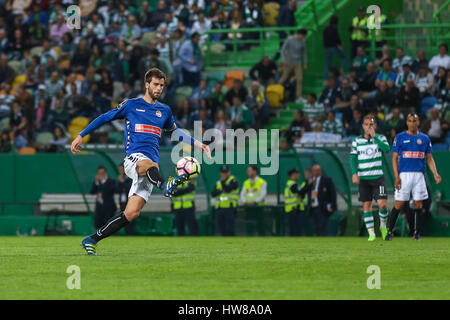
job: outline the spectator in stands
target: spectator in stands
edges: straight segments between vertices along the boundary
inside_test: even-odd
[[[52,41],[55,45],[60,43],[62,40],[63,35],[68,31],[67,25],[64,17],[61,13],[57,17],[57,22],[52,25],[50,31],[50,36],[52,40]]]
[[[215,119],[214,128],[220,131],[221,132],[223,137],[225,137],[226,133],[226,129],[229,128],[228,123],[227,125],[226,115],[224,111],[222,110],[218,110],[216,113]]]
[[[203,78],[200,82],[198,87],[194,88],[194,89],[189,100],[194,110],[198,110],[200,107],[200,101],[209,97],[211,93],[211,89],[208,85],[207,81]]]
[[[390,60],[385,60],[387,61],[384,61],[382,70],[378,73],[376,82],[375,83],[375,84],[378,88],[382,82],[386,82],[389,88],[393,88],[394,86],[397,75],[393,70],[392,72],[391,64]]]
[[[330,77],[327,82],[327,84],[321,94],[319,98],[319,103],[323,104],[325,109],[326,110],[327,110],[334,107],[336,103],[336,99],[340,94],[340,89],[337,85],[337,81],[334,77]]]
[[[223,106],[224,99],[225,95],[222,91],[222,84],[218,82],[218,83],[215,84],[213,89],[207,101],[209,110],[211,110],[211,114],[215,114],[218,108],[222,108]]]
[[[62,128],[58,126],[56,126],[53,131],[53,139],[47,144],[46,148],[47,152],[64,152],[65,150],[65,145],[69,143],[69,139],[65,134]]]
[[[261,85],[267,86],[274,83],[277,76],[277,67],[274,61],[269,58],[268,56],[264,56],[260,62],[253,66],[249,72],[250,78],[253,80],[258,80]]]
[[[263,14],[261,9],[257,0],[249,0],[247,4],[244,9],[244,15],[245,27],[262,27],[264,23],[263,18]]]
[[[340,56],[341,60],[341,68],[342,72],[346,67],[347,61],[347,57],[342,48],[342,42],[338,30],[338,15],[333,15],[330,20],[329,25],[324,29],[323,36],[323,40],[325,51],[326,62],[325,63],[324,79],[327,79],[329,75],[329,71],[331,64],[333,56],[336,55]]]
[[[358,136],[362,134],[362,114],[360,109],[358,108],[354,108],[352,114],[352,119],[349,121],[344,123],[345,131],[346,136],[349,137],[349,140],[355,138],[353,137]]]
[[[201,36],[201,41],[202,43],[207,40],[208,36],[205,32],[211,29],[212,25],[209,19],[205,18],[204,12],[200,12],[198,16],[198,20],[194,23],[191,29],[191,33],[195,33],[196,32],[200,34]]]
[[[127,22],[122,27],[120,36],[130,42],[137,40],[141,37],[141,29],[137,23],[136,19],[133,15],[129,15],[127,18]]]
[[[64,86],[64,82],[59,77],[59,72],[54,70],[51,74],[50,79],[46,80],[45,83],[45,87],[49,97],[53,98],[57,96],[57,94]]]
[[[414,74],[418,74],[419,70],[422,66],[424,66],[428,67],[428,60],[426,59],[424,50],[418,49],[416,55],[416,59],[413,60],[411,66],[411,70]]]
[[[190,40],[186,40],[182,45],[179,51],[179,55],[178,56],[182,62],[181,66],[183,82],[183,85],[197,86],[200,80],[200,74],[202,66],[201,52],[199,44],[200,40],[200,35],[197,33],[193,33]]]
[[[450,74],[444,67],[438,67],[438,71],[436,76],[435,77],[434,81],[435,85],[435,91],[439,92],[441,90],[445,87],[447,79],[447,75]]]
[[[420,90],[416,87],[413,79],[408,79],[405,86],[401,88],[399,93],[397,97],[397,105],[402,113],[406,115],[412,112],[419,114],[420,110],[419,111],[420,101]]]
[[[354,91],[350,85],[350,81],[348,77],[344,77],[342,81],[342,85],[338,95],[337,94],[336,101],[334,111],[337,113],[344,123],[350,121],[352,117],[352,111],[350,106],[350,102],[353,95],[354,95]]]
[[[323,126],[323,132],[331,133],[336,134],[343,136],[344,132],[343,131],[343,126],[341,121],[337,119],[336,120],[335,112],[331,110],[327,112],[327,120],[324,121]]]
[[[353,61],[352,66],[353,67],[357,68],[357,73],[359,78],[363,77],[364,74],[367,69],[367,67],[368,63],[372,61],[371,57],[367,55],[365,48],[363,46],[359,46],[356,52],[356,56]]]
[[[407,129],[406,128],[404,117],[401,113],[399,108],[395,107],[394,109],[393,107],[391,114],[387,115],[387,120],[385,124],[385,130],[386,128],[385,134],[391,144],[393,142],[397,134]]]
[[[240,99],[240,101],[246,101],[248,93],[247,89],[242,85],[242,81],[237,79],[233,81],[233,86],[230,90],[229,89],[225,95],[224,100],[224,105],[227,109],[231,107],[233,103],[233,98],[237,95]]]
[[[382,111],[389,110],[393,107],[393,106],[395,102],[395,96],[391,90],[390,90],[387,82],[385,81],[381,81],[376,92],[375,99],[376,109],[379,111],[384,110]]]
[[[61,103],[61,100],[57,99],[55,99],[52,110],[50,110],[47,119],[47,126],[52,132],[56,126],[67,128],[67,126],[70,120],[70,117],[68,113],[63,107]]]
[[[10,52],[9,56],[11,60],[18,61],[20,61],[24,56],[24,51],[29,47],[25,37],[23,35],[23,31],[19,28],[14,31],[14,35],[12,39],[9,41],[9,45],[8,50]]]
[[[268,123],[269,117],[269,105],[267,100],[262,90],[260,90],[260,85],[257,81],[253,81],[251,85],[249,94],[247,95],[246,102],[246,106],[252,111],[256,126],[257,129],[261,128]]]
[[[430,60],[429,65],[428,65],[434,75],[438,74],[438,67],[442,67],[446,69],[450,69],[450,56],[448,56],[448,45],[446,44],[441,44],[439,47],[439,54],[435,56]]]
[[[84,74],[89,65],[90,52],[87,45],[87,41],[83,39],[81,39],[73,56],[71,60],[71,67],[72,71],[79,73]]]
[[[433,94],[434,86],[434,78],[432,74],[428,68],[428,64],[422,64],[420,67],[419,71],[415,78],[415,83],[419,90],[421,94],[421,98],[428,96]]]
[[[411,57],[404,54],[404,51],[402,47],[397,47],[396,52],[396,57],[392,62],[392,68],[395,73],[401,73],[403,65],[406,64],[412,65],[412,61]]]
[[[8,38],[5,29],[0,29],[0,54],[3,54],[7,52],[9,43],[8,42]]]
[[[438,109],[432,108],[430,111],[431,119],[427,119],[422,122],[421,131],[429,136],[432,144],[441,143],[446,136],[449,126],[445,119],[441,118]]]
[[[305,38],[307,34],[306,29],[299,29],[295,35],[288,36],[281,49],[282,63],[281,67],[282,73],[278,83],[283,84],[287,80],[293,72],[296,80],[296,102],[303,102],[305,101],[302,96],[303,90],[303,70],[307,71],[307,55]]]
[[[292,27],[296,25],[295,17],[294,15],[297,8],[296,5],[296,1],[294,0],[288,0],[286,4],[280,8],[280,9],[277,20],[277,26],[282,27]],[[283,39],[286,37],[286,33],[283,32],[281,39]]]
[[[366,72],[361,79],[358,84],[359,89],[362,93],[362,97],[366,98],[368,97],[372,98],[375,96],[377,87],[375,85],[378,75],[375,64],[373,62],[369,62],[367,65],[367,70]]]
[[[114,199],[114,195],[116,187],[116,183],[115,180],[108,177],[106,169],[104,166],[99,166],[97,170],[97,174],[94,182],[90,191],[90,193],[96,195],[96,200],[94,222],[94,227],[99,228],[105,224],[114,214],[116,210],[116,204]]]
[[[230,29],[237,30],[243,27],[241,25],[242,23],[242,17],[241,13],[238,9],[234,9],[231,14],[231,19],[230,19],[228,28]],[[239,40],[243,38],[243,33],[239,32],[230,32],[227,34],[228,40],[233,41],[235,38]],[[240,43],[237,44],[237,49],[240,50],[245,48],[245,46]],[[226,44],[227,50],[233,50],[233,45],[231,44]]]
[[[219,10],[217,14],[217,18],[215,20],[212,24],[212,29],[218,30],[227,29],[230,27],[223,10]],[[213,40],[216,41],[221,41],[226,39],[228,34],[224,33],[218,33],[220,34],[215,34],[211,35]]]
[[[152,18],[152,13],[149,8],[149,5],[147,1],[142,1],[141,5],[141,9],[137,17],[139,26],[140,26],[143,33],[154,30],[156,26]]]
[[[303,110],[307,118],[313,121],[316,121],[318,117],[324,114],[324,108],[323,104],[319,103],[317,103],[317,97],[315,93],[309,93],[306,99],[307,101],[304,106]]]
[[[382,68],[383,64],[385,60],[390,60],[390,47],[387,45],[383,45],[381,53],[381,57],[377,59],[376,59],[375,63],[376,67],[381,68]]]
[[[406,85],[406,81],[410,79],[414,80],[415,81],[416,76],[415,74],[411,72],[411,68],[410,64],[406,63],[405,62],[402,66],[402,72],[398,74],[397,75],[395,82],[395,85],[396,89],[400,89],[402,87]]]
[[[291,122],[286,134],[287,141],[291,144],[300,142],[300,140],[302,136],[305,131],[311,131],[311,127],[309,122],[307,118],[304,116],[304,112],[302,110],[296,109],[293,115],[293,121]]]
[[[20,104],[16,99],[12,104],[12,112],[10,116],[10,118],[9,125],[14,136],[16,136],[25,133],[25,132],[28,128],[28,123],[27,118],[23,115]]]
[[[0,153],[8,153],[12,151],[12,148],[11,135],[10,131],[5,129],[5,130],[2,131],[0,135]]]
[[[158,3],[157,11],[153,12],[152,17],[153,20],[155,25],[158,26],[163,22],[164,22],[164,19],[165,13],[169,12],[169,10],[166,5],[166,1],[162,0],[160,0]]]
[[[14,80],[15,76],[15,71],[8,64],[8,59],[7,55],[4,54],[0,56],[0,83],[5,82],[9,84],[12,84]]]
[[[236,95],[233,98],[233,102],[232,106],[228,109],[229,117],[231,124],[232,129],[239,129],[237,128],[248,129],[253,123],[253,117],[251,112],[248,108],[242,101],[240,97]]]

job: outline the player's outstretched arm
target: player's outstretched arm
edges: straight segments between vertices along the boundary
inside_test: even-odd
[[[201,142],[197,140],[195,140],[194,145],[195,146],[200,149],[206,154],[209,159],[211,159],[211,152],[209,146],[204,144]]]
[[[427,161],[428,167],[429,167],[433,174],[436,184],[440,184],[442,180],[442,179],[438,173],[434,159],[431,153],[429,153],[426,155]]]

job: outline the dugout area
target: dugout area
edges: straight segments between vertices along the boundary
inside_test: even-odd
[[[93,232],[93,213],[95,205],[95,195],[89,195],[98,165],[106,166],[109,177],[116,179],[118,174],[117,167],[123,159],[123,149],[104,148],[90,148],[76,156],[69,153],[26,155],[0,154],[0,166],[5,168],[0,189],[0,235],[84,235]],[[288,234],[287,220],[284,211],[283,193],[287,178],[287,171],[295,166],[302,172],[317,163],[321,165],[325,174],[332,178],[337,190],[338,211],[331,216],[329,234],[336,236],[366,236],[360,205],[357,199],[357,186],[351,184],[351,180],[347,146],[329,147],[323,145],[309,148],[305,146],[295,152],[281,152],[279,156],[279,173],[274,175],[262,176],[268,183],[267,207],[261,208],[238,208],[236,219],[236,234],[242,236],[283,236]],[[450,212],[448,208],[450,201],[450,169],[446,165],[450,160],[450,154],[446,152],[434,152],[433,155],[443,180],[438,187],[428,173],[427,178],[433,197],[432,213],[426,224],[427,236],[450,236]],[[136,235],[149,235],[172,236],[177,234],[173,224],[174,217],[170,212],[170,201],[162,195],[161,191],[154,188],[151,198],[136,223]],[[196,205],[196,212],[199,225],[199,235],[208,236],[216,234],[214,219],[214,200],[210,197],[210,193],[219,177],[219,164],[203,164],[201,175],[197,180]],[[171,149],[161,148],[160,165],[163,176],[173,175],[175,170],[171,160]],[[246,177],[246,168],[251,158],[247,152],[244,164],[230,164],[232,174],[239,180],[241,187]],[[393,179],[391,165],[391,152],[385,156],[384,165],[389,196],[392,202],[393,196]],[[402,219],[398,219],[396,231],[401,236],[407,236],[406,224]],[[314,236],[311,221],[307,218],[305,235]],[[374,205],[374,214],[377,215],[377,209]]]

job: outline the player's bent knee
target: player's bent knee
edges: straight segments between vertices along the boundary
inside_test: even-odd
[[[148,169],[152,167],[158,167],[157,163],[154,162],[150,160],[141,160],[136,163],[136,170],[139,176],[145,176]]]
[[[140,214],[140,211],[136,210],[131,210],[129,211],[125,211],[124,214],[126,216],[127,220],[131,222],[132,221],[136,219]]]

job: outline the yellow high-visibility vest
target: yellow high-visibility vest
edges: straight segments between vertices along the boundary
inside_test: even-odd
[[[366,34],[364,30],[362,29],[353,29],[353,31],[351,35],[351,39],[354,40],[358,40],[363,41],[361,40],[366,40]],[[358,25],[361,27],[366,27],[367,20],[367,16],[362,19],[360,21],[358,16],[355,16],[352,21],[352,25],[354,28]]]
[[[194,191],[184,194],[180,196],[175,196],[171,197],[171,200],[173,205],[173,209],[175,210],[182,209],[186,209],[190,208],[194,206],[195,196],[195,188]],[[178,185],[178,189],[183,189],[187,188],[190,182],[191,181],[185,181],[184,183],[179,186]],[[195,187],[196,185],[196,181],[193,181],[194,185]]]
[[[245,201],[246,203],[250,203],[255,202],[253,201],[261,196],[261,190],[262,186],[266,181],[260,177],[258,177],[258,178],[253,184],[250,179],[245,180],[244,185],[243,183],[243,188],[245,196]],[[266,204],[265,198],[264,200],[258,203],[258,205],[262,206]]]
[[[285,213],[289,213],[298,208],[301,212],[305,210],[305,205],[306,205],[308,201],[308,197],[306,195],[303,199],[298,196],[298,194],[292,192],[290,188],[293,184],[297,183],[296,181],[292,180],[288,180],[284,191],[285,201]],[[300,185],[302,189],[305,186],[306,182],[304,182]]]
[[[376,41],[380,41],[383,40],[384,35],[384,31],[381,29],[377,29],[374,27],[373,28],[373,30],[368,30],[369,34],[368,33],[368,38],[371,39],[373,34],[375,35],[375,39]],[[375,26],[375,16],[373,13],[368,19],[368,26],[373,26]],[[379,24],[381,25],[386,21],[387,17],[383,14],[382,13],[379,17]]]
[[[237,188],[228,193],[224,192],[223,192],[218,196],[216,201],[215,208],[224,208],[237,207],[237,203],[239,198],[239,188]],[[216,186],[217,190],[222,190],[222,185],[220,180],[216,182]],[[225,182],[225,184],[228,184],[233,178],[234,180],[234,176],[230,176]]]

